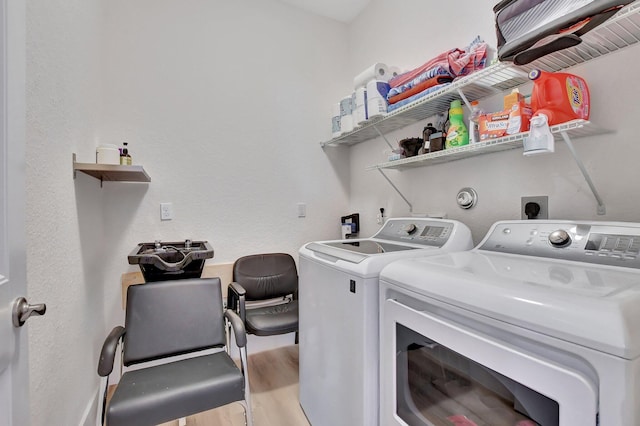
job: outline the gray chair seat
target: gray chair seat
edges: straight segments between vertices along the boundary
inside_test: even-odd
[[[298,300],[290,301],[292,302],[271,306],[247,309],[246,314],[246,321],[245,323],[248,333],[260,336],[267,336],[294,332],[298,330]]]
[[[207,355],[127,372],[122,377],[108,407],[108,418],[110,423],[120,426],[133,426],[154,425],[207,410],[212,407],[225,405],[244,398],[244,376],[224,351],[216,354]],[[140,423],[142,418],[146,423]]]

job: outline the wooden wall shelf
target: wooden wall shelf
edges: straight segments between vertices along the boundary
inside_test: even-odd
[[[76,162],[76,155],[74,152],[72,156],[73,166],[73,176],[76,177],[76,172],[81,172],[91,176],[101,181],[101,187],[103,181],[139,182],[150,182],[151,178],[141,165],[113,165],[89,163],[80,163]]]

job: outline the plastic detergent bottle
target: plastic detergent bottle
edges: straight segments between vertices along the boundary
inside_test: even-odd
[[[450,125],[446,135],[445,148],[453,148],[461,146],[468,145],[469,141],[469,135],[468,130],[464,122],[463,110],[460,100],[455,100],[451,102],[449,112],[449,119]]]
[[[578,76],[567,73],[550,73],[535,69],[529,73],[529,77],[534,83],[531,98],[531,105],[534,115],[542,114],[546,115],[550,126],[577,119],[588,120],[590,112],[590,97],[588,87],[585,80]]]
[[[479,122],[480,116],[486,114],[482,110],[479,104],[479,101],[476,100],[471,102],[471,116],[469,120],[469,139],[470,143],[480,142],[479,126]]]

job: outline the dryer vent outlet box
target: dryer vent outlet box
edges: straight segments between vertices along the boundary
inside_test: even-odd
[[[531,219],[535,220],[540,219],[549,219],[548,208],[548,196],[528,196],[521,198],[521,219],[525,220],[527,219]]]

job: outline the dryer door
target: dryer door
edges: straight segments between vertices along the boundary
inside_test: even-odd
[[[414,426],[439,424],[464,425],[489,424],[495,426],[544,426],[597,425],[597,388],[590,380],[579,373],[554,362],[529,353],[504,341],[480,333],[425,311],[419,311],[388,298],[382,305],[381,336],[381,424]]]

